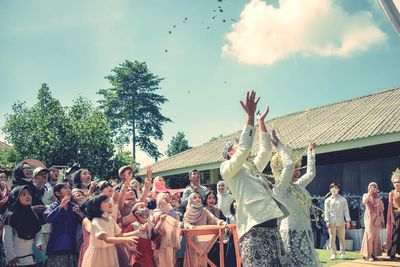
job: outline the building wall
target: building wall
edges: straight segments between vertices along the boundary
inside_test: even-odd
[[[387,158],[384,158],[369,160],[332,164],[317,166],[316,178],[309,184],[307,188],[311,195],[315,195],[324,196],[329,190],[329,185],[333,182],[339,183],[342,188],[342,192],[360,196],[367,191],[368,184],[373,181],[377,183],[382,192],[388,192],[393,189],[390,179],[392,173],[396,168],[400,166],[400,157],[391,157]]]

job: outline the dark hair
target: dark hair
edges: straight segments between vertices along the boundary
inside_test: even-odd
[[[141,185],[142,181],[142,177],[138,175],[137,177],[136,175],[134,179],[140,183]]]
[[[192,170],[188,173],[189,178],[193,172],[201,173],[196,169],[194,169]]]
[[[61,196],[59,196],[55,193],[60,192],[61,192],[61,189],[67,186],[69,186],[69,184],[67,183],[58,183],[54,186],[53,191],[54,195],[59,201],[61,198]]]
[[[106,188],[109,187],[113,188],[112,187],[111,183],[107,181],[103,181],[99,182],[96,186],[94,190],[93,195],[97,195],[102,193],[101,191]]]
[[[79,210],[85,214],[86,217],[87,211],[88,202],[89,202],[91,198],[89,198],[87,199],[80,204],[77,206],[79,206]]]
[[[82,185],[81,176],[82,171],[87,170],[89,169],[83,168],[82,168],[80,169],[75,172],[71,174],[71,176],[73,179],[74,184],[74,188],[78,188],[80,189]]]
[[[103,181],[98,188],[99,191],[101,191],[106,188],[109,187],[113,188],[112,187],[111,183],[107,181]]]
[[[203,205],[206,206],[207,206],[207,200],[209,195],[214,194],[215,198],[215,202],[214,205],[216,205],[218,201],[218,199],[217,195],[214,191],[210,190],[206,193],[206,194],[203,201]]]
[[[22,162],[20,163],[15,167],[13,171],[14,179],[17,181],[22,180],[20,179],[26,178],[23,172],[23,165],[25,164],[30,165],[26,162]]]
[[[236,200],[233,200],[230,205],[230,213],[233,215],[237,214],[236,213],[236,211],[234,207],[234,203],[236,203]]]
[[[318,199],[314,198],[312,200],[313,205],[314,204],[318,204],[319,203]]]
[[[86,212],[87,217],[91,222],[94,218],[98,218],[102,216],[103,212],[102,210],[101,212],[101,203],[109,199],[109,197],[105,195],[101,194],[99,195],[97,195],[91,198],[87,201]]]
[[[337,187],[339,188],[337,189],[341,189],[340,185],[337,183],[334,182],[329,185],[329,189],[331,189],[331,188],[336,186]]]

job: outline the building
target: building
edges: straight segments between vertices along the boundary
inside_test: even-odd
[[[307,110],[272,119],[267,122],[267,128],[276,127],[282,141],[294,150],[305,154],[305,149],[310,141],[316,144],[317,161],[317,175],[312,183],[307,187],[311,194],[323,196],[327,193],[329,184],[334,181],[340,183],[344,192],[359,195],[366,192],[368,183],[375,180],[380,186],[381,191],[387,192],[391,190],[392,186],[389,179],[395,168],[400,166],[400,87],[381,92]],[[219,168],[222,161],[222,148],[225,141],[240,135],[240,131],[193,148],[163,160],[156,162],[153,166],[153,174],[166,177],[171,188],[182,187],[188,184],[187,173],[194,168],[202,172],[204,184],[214,184],[220,179]],[[258,146],[258,138],[255,138],[252,154],[253,156]],[[145,167],[139,174],[145,174]],[[268,167],[264,172],[269,172]]]

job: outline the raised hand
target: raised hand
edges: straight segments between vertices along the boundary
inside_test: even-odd
[[[66,207],[69,202],[71,197],[69,196],[65,196],[61,201],[60,206],[59,204],[60,208],[62,208]]]
[[[276,134],[276,130],[274,129],[272,129],[271,134],[271,140],[272,144],[276,147],[278,147],[279,139]]]
[[[145,183],[144,181],[145,187],[146,189],[150,189],[151,185],[152,173],[152,168],[150,165],[148,168],[147,166],[146,176]]]
[[[260,99],[259,97],[256,101],[256,93],[255,91],[247,92],[246,100],[246,104],[242,101],[240,101],[240,103],[245,111],[248,115],[249,116],[254,117],[254,114],[257,107],[258,102]]]
[[[308,146],[308,151],[311,152],[314,150],[315,146],[315,144],[314,143],[310,143]]]
[[[264,121],[266,116],[268,115],[269,111],[269,106],[267,106],[263,112],[264,113],[262,113],[258,115],[257,115],[256,119],[261,122],[262,120],[262,122]]]

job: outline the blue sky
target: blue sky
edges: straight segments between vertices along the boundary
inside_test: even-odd
[[[2,102],[0,106],[0,127],[4,126],[4,114],[11,112],[11,105],[19,99],[33,105],[41,83],[47,83],[55,97],[64,105],[70,105],[73,98],[81,95],[95,101],[99,100],[98,90],[110,86],[103,76],[110,74],[110,70],[126,59],[146,62],[152,72],[164,78],[159,93],[165,95],[170,101],[162,107],[163,113],[174,121],[164,126],[165,139],[159,145],[161,153],[165,151],[170,140],[179,130],[185,133],[192,147],[208,141],[213,136],[230,133],[240,129],[245,118],[239,102],[249,88],[256,90],[261,97],[260,109],[269,104],[271,118],[400,86],[400,38],[388,21],[377,1],[353,0],[288,0],[284,1],[238,0],[213,0],[79,1],[38,1],[6,0],[0,2],[0,83]],[[152,161],[139,152],[138,161],[146,165]]]

